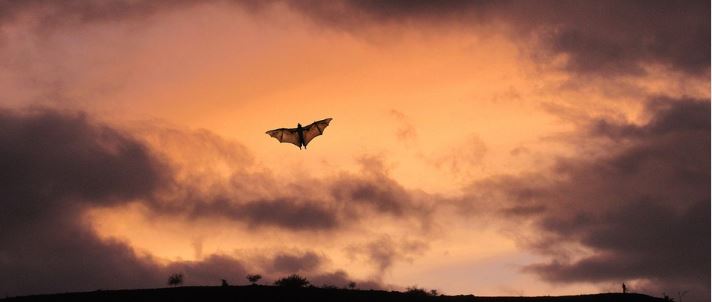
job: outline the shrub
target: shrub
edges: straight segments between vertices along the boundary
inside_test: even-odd
[[[168,281],[168,285],[173,286],[177,286],[182,284],[183,282],[183,275],[178,273],[177,273],[169,276]]]
[[[282,278],[274,282],[274,284],[278,286],[289,287],[305,287],[309,285],[310,284],[308,280],[304,277],[300,276],[296,274],[292,274],[292,275]]]
[[[249,282],[251,282],[252,285],[256,285],[256,284],[262,277],[261,275],[257,274],[249,274],[251,275],[247,275],[246,277]]]
[[[406,294],[420,296],[427,296],[431,294],[432,292],[430,293],[423,288],[420,288],[416,286],[411,286],[413,287],[407,287],[406,290]]]

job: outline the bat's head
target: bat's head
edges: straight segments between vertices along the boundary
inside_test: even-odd
[[[302,126],[299,122],[298,124],[298,128],[301,128]]]

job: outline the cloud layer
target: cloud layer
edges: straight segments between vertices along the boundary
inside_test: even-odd
[[[710,170],[710,106],[707,100],[654,98],[648,104],[649,121],[644,124],[619,123],[603,119],[593,122],[586,130],[593,145],[604,144],[592,156],[560,159],[551,171],[529,176],[501,177],[481,182],[472,187],[472,200],[486,200],[489,205],[497,204],[495,211],[512,221],[529,223],[535,228],[534,235],[524,237],[526,246],[551,258],[551,262],[529,265],[526,270],[553,282],[609,282],[640,281],[638,289],[663,291],[692,290],[699,299],[709,292],[710,239]]]
[[[343,1],[311,1],[289,2],[296,9],[322,23],[355,31],[374,24],[383,25],[409,26],[415,24],[423,26],[443,24],[455,28],[484,26],[500,22],[511,27],[511,33],[535,57],[548,60],[560,55],[567,56],[563,66],[566,70],[583,75],[595,75],[638,74],[644,72],[645,64],[660,64],[678,71],[699,75],[709,71],[710,52],[709,39],[710,34],[709,1],[672,2],[668,1],[545,1],[442,1]],[[526,44],[537,41],[533,47]]]
[[[125,133],[93,121],[84,114],[66,113],[43,109],[26,111],[0,110],[0,166],[4,168],[0,178],[1,207],[0,216],[0,272],[0,290],[10,295],[117,288],[162,287],[167,275],[174,272],[185,273],[187,284],[216,284],[222,278],[240,281],[247,272],[245,264],[231,256],[213,254],[199,261],[175,261],[164,265],[151,256],[138,253],[126,243],[112,239],[101,239],[94,231],[84,215],[88,209],[121,206],[138,200],[149,204],[156,202],[159,191],[176,186],[174,171],[142,142]],[[296,207],[286,202],[274,211],[269,210],[270,203],[256,202],[238,209],[230,206],[213,211],[191,213],[205,217],[218,216],[233,219],[246,219],[257,226],[273,224],[296,229],[313,226],[303,222],[315,217],[304,217],[302,212],[288,212]],[[322,282],[342,286],[351,280],[344,271],[330,272],[321,270],[319,266],[323,259],[311,251],[303,255],[275,254],[269,265],[252,269],[264,270],[268,278],[276,278],[279,273],[301,272]],[[373,287],[379,287],[375,282],[365,282]],[[300,222],[291,219],[305,219]]]
[[[257,2],[249,0],[239,1],[214,1],[207,4],[230,4],[254,13],[279,5],[285,5],[329,28],[359,32],[373,25],[404,27],[414,25],[424,26],[437,25],[458,29],[469,28],[475,29],[484,25],[503,24],[510,28],[509,32],[531,56],[552,63],[557,56],[566,56],[562,67],[575,74],[588,75],[627,75],[644,73],[646,66],[658,64],[673,70],[700,76],[708,72],[710,59],[710,34],[709,1],[583,1],[491,1],[487,0],[473,1],[454,0],[433,2],[429,1],[356,1],[348,0],[326,1],[277,1]],[[0,27],[11,23],[26,15],[39,15],[43,21],[36,25],[40,31],[56,30],[67,24],[89,24],[114,20],[141,20],[163,12],[206,4],[202,1],[138,1],[116,0],[96,2],[74,1],[59,3],[54,1],[33,0],[29,1],[0,1]]]

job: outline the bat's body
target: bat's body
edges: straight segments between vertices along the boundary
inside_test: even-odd
[[[298,122],[297,128],[281,128],[268,131],[265,133],[275,138],[282,143],[291,143],[297,146],[301,149],[302,145],[306,150],[306,147],[313,138],[322,134],[324,130],[329,124],[332,118],[328,118],[323,120],[313,122],[313,123],[303,127]]]
[[[301,146],[302,144],[305,148],[306,150],[306,145],[304,137],[304,131],[300,123],[298,123],[297,126],[297,132],[299,137],[300,149],[301,151]]]

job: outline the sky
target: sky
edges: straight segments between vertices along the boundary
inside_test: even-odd
[[[708,1],[370,1],[242,1],[28,0],[0,2],[0,294],[7,296],[102,289],[163,287],[171,273],[183,273],[186,285],[248,284],[245,274],[262,274],[264,285],[294,272],[305,276],[315,285],[344,286],[353,280],[359,288],[400,289],[416,286],[449,294],[500,295],[557,295],[620,291],[623,281],[631,291],[674,298],[685,292],[685,301],[710,301],[710,5]],[[306,124],[329,117],[334,121],[305,151],[267,136],[265,130]]]

